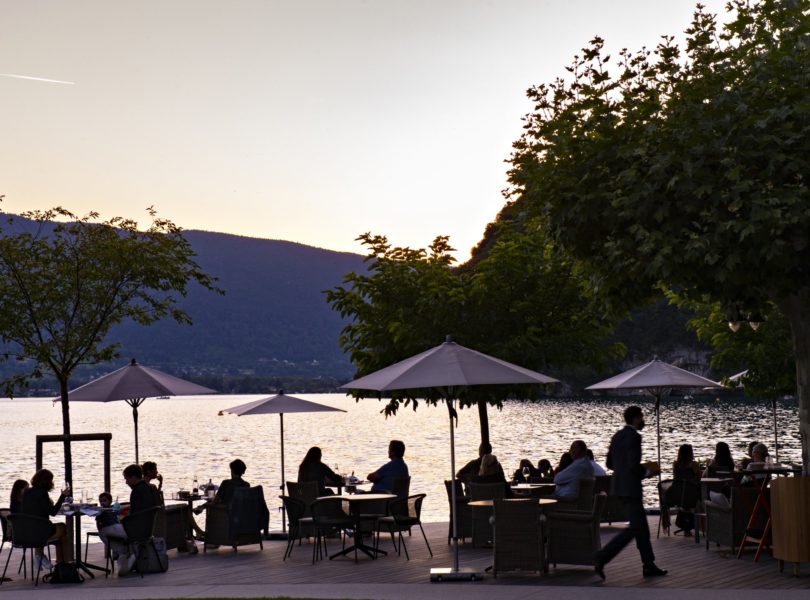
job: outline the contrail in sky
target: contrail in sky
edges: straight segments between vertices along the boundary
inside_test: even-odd
[[[75,82],[51,79],[29,76],[14,74],[0,73],[0,75],[5,77],[37,81],[53,83],[69,85],[74,85]]]

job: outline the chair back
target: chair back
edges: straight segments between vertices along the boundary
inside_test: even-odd
[[[263,527],[263,518],[265,503],[262,486],[236,488],[229,508],[229,531],[232,538],[242,535],[257,534]]]
[[[307,507],[303,501],[299,499],[286,496],[279,496],[283,504],[287,517],[289,527],[291,528],[298,523],[299,519],[306,517],[306,511]]]
[[[594,500],[594,495],[595,479],[583,479],[579,481],[579,491],[576,504],[576,510],[591,511]]]
[[[411,479],[410,475],[409,477],[400,477],[394,478],[392,488],[392,494],[396,495],[398,499],[399,498],[407,498],[409,494],[409,490]]]
[[[7,518],[10,513],[10,509],[6,508],[0,508],[0,534],[2,534],[2,543],[0,547],[12,538],[9,529],[9,524]]]
[[[681,479],[669,480],[669,484],[663,491],[663,505],[666,506],[678,507],[684,510],[692,510],[696,507],[700,494],[700,485],[698,481]]]
[[[129,514],[128,516],[121,519],[121,523],[127,534],[128,542],[146,541],[152,537],[155,526],[155,522],[158,512],[162,507],[155,506],[148,509],[134,513]]]
[[[11,526],[11,532],[12,542],[15,547],[28,548],[40,548],[46,546],[49,538],[51,536],[53,526],[49,519],[42,517],[20,513],[10,513],[8,516],[8,521]]]
[[[295,499],[300,500],[305,504],[307,512],[305,516],[310,516],[310,506],[319,497],[319,488],[318,483],[314,481],[304,482],[295,482],[287,481],[288,496]]]
[[[332,525],[338,522],[350,521],[348,512],[344,507],[344,501],[338,497],[322,497],[315,500],[310,507],[312,518],[316,525]]]
[[[448,502],[452,506],[452,490],[451,486],[454,482],[455,485],[457,502],[460,499],[465,498],[464,493],[463,486],[462,482],[458,479],[454,479],[452,483],[450,480],[445,480],[444,482],[447,494]]]
[[[537,501],[533,499],[494,499],[493,513],[494,517],[493,536],[493,571],[495,576],[501,571],[517,570],[542,572],[544,563],[543,539]]]
[[[471,500],[485,500],[504,499],[506,489],[504,483],[480,483],[470,482],[469,487]]]
[[[607,494],[605,491],[601,491],[593,495],[592,510],[593,521],[598,529],[605,506],[607,502]]]

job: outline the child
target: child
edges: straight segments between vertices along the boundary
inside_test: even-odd
[[[127,574],[132,566],[127,553],[127,534],[119,521],[117,513],[112,508],[112,497],[110,493],[105,491],[100,494],[98,500],[102,510],[96,517],[96,523],[100,538],[109,549],[112,559],[119,561],[119,576]]]

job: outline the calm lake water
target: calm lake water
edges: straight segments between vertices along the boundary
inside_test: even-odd
[[[417,412],[407,408],[387,420],[380,412],[385,403],[375,400],[356,400],[339,394],[300,394],[301,398],[340,408],[346,413],[285,414],[286,477],[295,481],[298,464],[310,446],[321,446],[325,462],[333,468],[363,477],[387,461],[387,441],[400,438],[407,446],[405,459],[412,475],[411,493],[427,493],[422,516],[427,521],[447,521],[448,507],[443,482],[450,474],[449,427],[446,407],[420,404]],[[237,456],[247,463],[246,480],[263,486],[271,513],[271,527],[281,527],[281,513],[277,511],[280,479],[279,415],[242,416],[218,415],[218,411],[263,397],[265,396],[207,396],[148,400],[139,408],[140,458],[157,462],[164,479],[164,493],[190,488],[195,474],[201,482],[228,478],[228,463]],[[582,438],[593,450],[602,465],[611,435],[622,426],[622,409],[633,402],[645,409],[647,426],[643,433],[645,461],[656,458],[654,405],[642,396],[612,400],[547,400],[534,403],[511,401],[500,411],[490,406],[490,432],[494,450],[507,473],[515,471],[521,458],[548,458],[554,465],[573,439]],[[770,402],[672,399],[661,404],[662,461],[666,475],[681,443],[693,443],[697,459],[709,459],[716,441],[727,441],[736,460],[742,457],[749,440],[763,441],[773,451],[773,424]],[[0,457],[0,506],[7,506],[11,485],[16,478],[30,479],[35,467],[35,435],[62,433],[60,405],[44,399],[0,400]],[[72,433],[112,433],[112,494],[124,500],[130,495],[120,472],[134,460],[134,440],[131,409],[125,402],[79,403],[71,404]],[[102,442],[81,442],[73,444],[75,496],[83,489],[97,496],[103,486]],[[781,461],[800,461],[797,403],[779,403],[777,410]],[[456,439],[458,466],[476,456],[480,437],[477,410],[460,410]],[[55,472],[57,483],[63,480],[62,444],[46,444],[43,464]],[[658,506],[653,479],[645,487],[645,505]],[[92,519],[83,521],[92,527]]]

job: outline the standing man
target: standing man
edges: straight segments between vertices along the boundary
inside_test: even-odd
[[[660,465],[650,470],[641,465],[641,437],[638,432],[645,426],[642,409],[637,406],[631,406],[624,410],[625,427],[614,434],[611,440],[607,460],[607,467],[613,469],[613,494],[621,498],[629,524],[627,528],[616,534],[601,551],[597,552],[594,560],[595,572],[605,580],[604,568],[634,537],[642,560],[644,577],[666,576],[667,571],[655,566],[655,559],[650,540],[650,534],[642,497],[642,479],[655,475],[660,471]]]
[[[371,490],[372,493],[385,491],[390,493],[393,489],[394,478],[405,478],[409,476],[408,468],[404,460],[405,446],[404,442],[397,440],[391,440],[389,444],[388,455],[390,461],[381,467],[376,471],[368,474],[367,479],[373,483]]]

